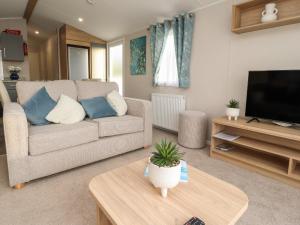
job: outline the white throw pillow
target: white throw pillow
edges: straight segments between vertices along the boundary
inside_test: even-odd
[[[65,95],[61,95],[59,100],[54,108],[50,111],[46,117],[47,120],[54,123],[69,124],[77,123],[78,122],[82,121],[85,117],[85,112],[83,108],[80,103],[79,103],[75,100]]]
[[[107,95],[107,100],[108,102],[111,106],[116,112],[118,116],[122,116],[126,114],[127,110],[127,105],[123,97],[118,92],[114,90],[115,91],[113,91]]]

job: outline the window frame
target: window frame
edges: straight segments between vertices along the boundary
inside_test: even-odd
[[[90,50],[91,54],[90,59],[90,64],[91,70],[90,79],[94,79],[93,76],[93,47],[103,47],[104,50],[105,48],[105,78],[104,82],[107,82],[108,76],[108,72],[107,74],[108,68],[107,69],[108,62],[107,64],[108,58],[106,57],[108,57],[107,53],[108,49],[107,44],[91,43]],[[94,78],[97,79],[99,78]]]
[[[122,91],[121,95],[124,96],[125,90],[125,73],[124,75],[125,67],[125,39],[123,38],[121,39],[120,39],[113,41],[107,43],[107,77],[107,82],[110,82],[110,51],[110,47],[114,47],[118,45],[122,45]]]

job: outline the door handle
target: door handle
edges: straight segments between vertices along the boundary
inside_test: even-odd
[[[3,57],[6,58],[6,48],[3,48]]]

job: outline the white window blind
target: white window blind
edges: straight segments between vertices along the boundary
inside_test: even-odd
[[[160,86],[169,86],[178,87],[179,85],[178,76],[175,47],[173,29],[170,29],[170,30],[168,34],[165,47],[160,58],[159,66],[158,71],[156,78],[156,82],[155,83]]]

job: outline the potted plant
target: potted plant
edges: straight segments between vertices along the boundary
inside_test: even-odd
[[[239,102],[237,100],[233,99],[231,99],[227,105],[226,114],[228,118],[228,120],[232,120],[230,119],[234,118],[234,120],[237,120],[238,117],[240,112],[239,106]]]
[[[10,66],[9,65],[8,70],[10,73],[11,74],[10,77],[11,80],[18,80],[19,78],[19,74],[18,74],[21,70],[21,68],[16,66]]]
[[[149,178],[152,184],[156,187],[161,189],[161,194],[163,197],[167,197],[167,192],[169,188],[173,188],[179,183],[180,179],[181,169],[181,165],[180,161],[182,158],[184,153],[179,152],[177,145],[170,142],[165,141],[167,140],[162,140],[160,144],[155,144],[156,151],[151,154],[149,165]]]

